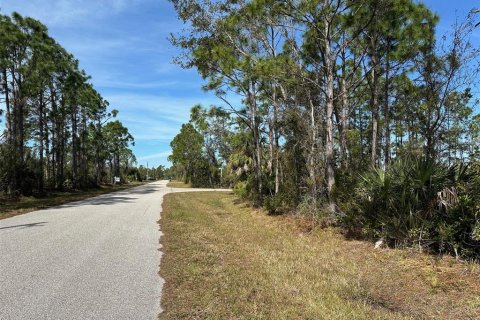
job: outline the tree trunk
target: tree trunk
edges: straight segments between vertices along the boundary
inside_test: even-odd
[[[26,102],[24,97],[21,94],[22,82],[19,78],[18,83],[16,90],[14,87],[14,93],[17,89],[17,91],[14,97],[14,123],[16,128],[15,135],[15,156],[14,161],[15,165],[14,174],[14,191],[18,191],[23,192],[22,187],[23,178],[24,162],[24,150],[25,130],[24,126],[25,110],[25,106]]]
[[[371,165],[376,168],[378,156],[377,158],[378,132],[379,110],[378,101],[378,58],[376,54],[372,54],[371,59],[372,64],[371,77],[371,98],[372,122],[371,150]]]
[[[9,94],[9,90],[7,74],[7,70],[3,69],[2,71],[3,75],[3,86],[5,94],[5,99],[6,113],[5,118],[6,116],[7,132],[7,140],[11,146],[12,142],[12,131],[11,114],[10,99]]]
[[[317,210],[317,197],[318,193],[317,184],[317,179],[315,167],[316,142],[317,138],[317,133],[315,117],[315,109],[314,104],[311,98],[309,98],[310,112],[310,120],[311,140],[311,144],[309,157],[308,161],[309,165],[309,172],[311,183],[311,187],[312,201],[314,208],[315,214]]]
[[[385,135],[384,158],[384,162],[386,168],[390,161],[390,121],[389,95],[390,73],[390,67],[389,50],[390,44],[388,41],[387,43],[386,64],[385,73],[384,106],[384,121]]]
[[[39,96],[39,119],[38,123],[39,129],[39,135],[38,139],[39,143],[39,172],[40,174],[38,184],[39,191],[42,193],[44,190],[44,110],[45,106],[44,105],[44,101],[43,92],[41,92]]]
[[[268,124],[269,122],[269,158],[267,162],[267,167],[269,174],[270,175],[271,175],[273,171],[274,155],[274,134],[273,123],[273,119],[269,119]]]
[[[45,162],[46,166],[45,170],[45,174],[47,189],[51,188],[51,183],[50,185],[51,177],[51,170],[50,163],[51,165],[50,151],[51,153],[50,144],[50,134],[48,124],[48,119],[46,119],[45,121],[44,119],[45,127],[44,141],[45,149]],[[47,116],[45,110],[44,117],[45,119]]]
[[[279,140],[278,127],[277,129],[278,123],[278,108],[277,89],[275,84],[273,90],[273,140],[274,160],[275,162],[274,167],[275,173],[274,171],[275,179],[275,195],[279,192],[280,185],[279,172]]]
[[[349,127],[348,118],[349,114],[348,105],[348,98],[347,85],[345,77],[346,77],[345,67],[343,67],[343,74],[340,83],[340,91],[341,89],[340,95],[341,95],[340,99],[339,122],[339,129],[340,151],[340,157],[342,165],[344,169],[348,168],[348,154],[347,137],[348,125]]]
[[[253,154],[255,169],[256,181],[257,185],[258,197],[260,200],[262,197],[262,190],[263,192],[261,165],[261,151],[260,140],[259,125],[257,119],[257,111],[256,98],[253,93],[255,90],[255,85],[253,82],[251,85],[251,91],[249,92],[249,96],[248,103],[250,107],[250,120],[253,133],[253,150],[254,154]]]
[[[334,101],[334,69],[335,59],[332,55],[331,51],[330,26],[328,19],[324,20],[324,32],[325,36],[324,43],[324,57],[325,77],[326,97],[325,95],[326,105],[326,139],[325,143],[326,151],[326,168],[327,188],[331,211],[334,212],[334,201],[332,192],[335,184],[334,157],[334,132],[333,123]],[[327,8],[330,2],[325,1],[325,7]]]
[[[103,170],[103,162],[100,158],[100,151],[102,138],[101,135],[101,125],[100,118],[97,123],[96,134],[97,134],[97,138],[95,142],[95,165],[96,171],[95,169],[96,182],[99,186],[101,182],[101,174]]]
[[[73,109],[71,114],[72,130],[72,184],[75,190],[78,186],[78,154],[77,150],[78,146],[77,131],[77,114],[75,102],[72,107]]]

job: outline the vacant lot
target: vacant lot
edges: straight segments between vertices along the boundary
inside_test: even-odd
[[[103,186],[96,188],[79,191],[65,192],[53,192],[41,197],[21,197],[13,199],[5,196],[0,196],[0,219],[3,219],[17,215],[26,213],[37,210],[59,205],[92,197],[141,185],[145,183],[136,182],[123,185]]]
[[[337,230],[318,230],[310,231],[302,219],[293,217],[272,217],[236,202],[234,195],[220,193],[168,194],[164,201],[161,228],[165,235],[162,239],[164,255],[161,264],[161,274],[166,280],[162,299],[163,313],[160,319],[480,319],[480,278],[477,265],[458,263],[451,258],[440,258],[403,250],[375,250],[370,243],[346,240]]]

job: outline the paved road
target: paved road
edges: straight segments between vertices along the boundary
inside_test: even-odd
[[[0,221],[0,320],[21,319],[156,319],[161,310],[160,305],[161,288],[163,281],[158,275],[161,254],[159,241],[161,234],[157,222],[160,216],[163,195],[170,192],[203,191],[199,189],[174,189],[166,187],[166,180],[118,192],[6,219]]]

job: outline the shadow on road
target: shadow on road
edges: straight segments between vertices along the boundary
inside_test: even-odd
[[[16,225],[4,227],[0,227],[0,230],[5,229],[18,228],[22,229],[26,228],[42,226],[48,222],[36,222],[38,223],[34,223],[26,224]]]
[[[123,203],[127,203],[134,202],[133,200],[136,200],[137,198],[130,197],[114,196],[109,196],[107,197],[96,198],[89,200],[84,200],[82,204],[93,205],[106,205]]]
[[[120,191],[110,193],[92,198],[82,200],[62,205],[50,209],[62,209],[66,208],[77,207],[85,205],[112,205],[122,203],[128,203],[135,202],[138,198],[134,197],[134,195],[142,195],[151,194],[163,189],[159,186],[153,185],[144,185],[146,186],[137,187]]]
[[[141,188],[137,188],[130,190],[127,191],[126,194],[148,194],[156,192],[162,189],[163,188],[156,186],[158,187],[153,186],[149,186],[147,187]]]
[[[78,207],[86,205],[111,205],[123,203],[129,203],[134,202],[137,198],[133,197],[129,197],[116,195],[102,195],[102,196],[94,198],[82,200],[78,201],[51,208],[49,209],[58,210],[68,208]]]

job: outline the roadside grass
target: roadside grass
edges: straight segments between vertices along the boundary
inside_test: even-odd
[[[176,188],[192,188],[191,183],[186,183],[182,181],[179,181],[173,180],[167,183],[167,187]]]
[[[269,216],[260,210],[255,210],[239,202],[230,194],[210,192],[169,194],[165,196],[161,221],[163,253],[161,264],[161,275],[165,280],[162,297],[162,306],[164,310],[159,319],[480,319],[480,273],[477,265],[456,262],[452,257],[439,258],[412,251],[387,249],[375,250],[371,243],[346,239],[335,229],[309,229],[309,224],[299,217],[289,216]]]
[[[53,192],[41,197],[24,197],[24,196],[14,199],[4,196],[0,196],[0,220],[14,216],[24,214],[33,211],[72,202],[81,200],[100,195],[123,190],[145,184],[144,182],[130,182],[132,183],[121,185],[105,185],[98,188],[93,188],[79,191],[61,192]]]

